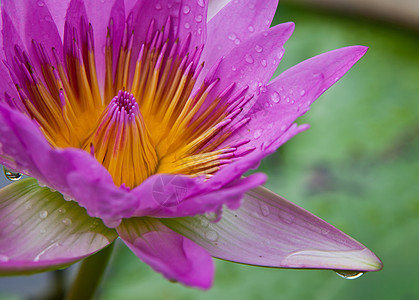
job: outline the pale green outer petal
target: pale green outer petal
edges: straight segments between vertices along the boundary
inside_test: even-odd
[[[88,216],[84,208],[79,207],[75,201],[65,201],[60,193],[51,190],[47,187],[40,187],[35,179],[29,178],[10,184],[0,190],[0,275],[14,275],[27,274],[49,270],[69,265],[101,249],[111,243],[117,236],[115,231],[104,226],[101,220]]]
[[[368,271],[376,271],[382,269],[382,263],[369,249],[326,222],[303,209],[262,187],[258,187],[247,193],[240,208],[235,211],[224,209],[222,219],[218,222],[213,222],[204,216],[189,217],[173,219],[162,219],[162,222],[174,230],[189,238],[209,251],[212,256],[231,261],[247,264],[272,267],[291,268],[305,268]]]

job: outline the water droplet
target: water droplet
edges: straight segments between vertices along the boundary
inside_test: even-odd
[[[46,229],[44,228],[42,228],[38,231],[42,234],[46,233]]]
[[[237,39],[234,40],[234,42],[237,46],[238,45],[241,43],[241,40],[237,38]]]
[[[233,33],[230,33],[228,36],[229,39],[233,41],[238,37]]]
[[[263,51],[263,48],[261,46],[257,45],[255,45],[255,51],[259,53]]]
[[[284,223],[289,224],[293,223],[294,221],[294,216],[290,215],[288,212],[284,211],[281,210],[279,213],[279,217]]]
[[[7,179],[11,181],[17,181],[21,179],[23,175],[23,174],[18,172],[14,172],[4,167],[3,166],[4,172],[4,173]]]
[[[200,222],[201,226],[204,227],[208,227],[209,225],[209,221],[207,219],[203,218],[202,218]]]
[[[197,31],[198,35],[201,35],[202,31],[202,28],[198,28]]]
[[[63,224],[67,226],[73,225],[72,224],[72,223],[71,219],[67,218],[64,218],[62,221]]]
[[[364,274],[364,272],[348,270],[335,270],[335,273],[341,277],[345,279],[347,279],[351,280],[356,279],[360,277]]]
[[[58,213],[62,214],[66,213],[66,209],[64,208],[59,208],[58,211]]]
[[[232,71],[236,71],[238,69],[234,66],[231,67]]]
[[[63,197],[65,201],[71,201],[74,199],[68,195],[64,195]]]
[[[201,7],[205,7],[205,4],[204,0],[197,0],[197,4]]]
[[[268,33],[269,32],[266,31],[262,32],[262,35],[266,37],[267,35],[268,37]]]
[[[189,6],[187,5],[186,4],[183,8],[183,12],[184,14],[188,14],[190,11],[191,10]]]
[[[280,130],[283,131],[285,131],[286,127],[287,129],[286,125],[282,125],[284,126],[281,126]]]
[[[211,241],[214,242],[216,242],[218,240],[219,236],[217,232],[210,230],[205,233],[206,238]]]
[[[191,27],[189,23],[187,21],[184,25],[185,28],[188,29]]]
[[[161,10],[162,8],[161,4],[159,3],[158,2],[155,6],[156,11],[157,10]]]
[[[280,100],[280,96],[278,92],[274,92],[271,96],[271,100],[275,103],[279,103]]]
[[[260,203],[260,207],[262,215],[266,217],[270,214],[270,211],[269,206],[264,203]]]
[[[289,103],[290,103],[290,98],[288,97],[286,97],[286,102]]]
[[[38,1],[37,3],[39,7],[42,7],[46,4],[42,1]]]
[[[8,262],[9,260],[9,259],[6,255],[0,254],[0,262]]]
[[[266,18],[265,23],[268,27],[271,23],[272,22],[268,19],[267,20]]]
[[[254,32],[254,30],[255,30],[253,26],[250,25],[248,28],[249,33],[250,32]]]
[[[321,230],[321,234],[323,235],[327,235],[330,231],[330,230],[323,228]]]
[[[51,16],[46,16],[45,15],[44,20],[48,22],[53,22],[53,18],[52,20]]]
[[[205,213],[205,217],[208,218],[206,219],[213,223],[218,222],[221,218],[221,213],[213,212],[209,212],[211,213]]]
[[[267,66],[267,61],[264,59],[262,59],[261,64],[264,68],[265,67]]]
[[[202,22],[202,15],[198,15],[195,17],[195,21],[198,23]]]
[[[304,96],[306,92],[304,89],[302,91],[301,89],[300,96]]]
[[[262,135],[262,131],[263,130],[259,129],[255,131],[254,134],[254,138],[257,139]]]
[[[167,6],[167,8],[171,9],[173,7],[172,3],[168,3]]]
[[[251,55],[247,54],[245,57],[245,61],[250,64],[252,64],[254,61],[253,57]]]
[[[31,209],[32,208],[32,204],[30,202],[26,202],[24,205],[25,208],[27,209]]]
[[[42,219],[44,219],[48,216],[48,212],[44,210],[39,213],[39,217]]]

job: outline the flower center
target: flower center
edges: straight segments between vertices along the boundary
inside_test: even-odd
[[[14,105],[37,121],[52,147],[75,147],[91,152],[100,163],[109,171],[117,185],[123,184],[132,188],[138,185],[148,177],[156,173],[172,173],[210,177],[224,165],[254,150],[245,146],[248,140],[228,144],[228,137],[248,122],[250,118],[243,118],[241,112],[252,96],[246,96],[247,86],[237,91],[234,82],[216,97],[210,93],[220,81],[209,74],[198,89],[192,92],[203,66],[199,61],[204,45],[189,51],[191,38],[190,34],[182,41],[170,41],[170,17],[162,30],[154,30],[154,21],[151,22],[146,41],[135,51],[132,29],[127,22],[123,42],[117,47],[114,39],[111,19],[105,48],[103,88],[99,88],[93,39],[93,27],[82,18],[80,33],[66,23],[64,45],[64,65],[53,50],[49,53],[55,54],[55,65],[52,64],[44,47],[34,42],[38,55],[35,59],[40,68],[34,66],[25,52],[16,47],[16,65],[8,66],[12,76],[18,74],[14,80],[21,99]]]
[[[157,156],[155,148],[138,107],[138,105],[133,95],[121,90],[113,99],[101,116],[99,125],[93,138],[92,145],[95,158],[105,166],[113,177],[115,184],[120,185],[123,183],[130,188],[138,185],[148,177],[154,173],[158,162]]]

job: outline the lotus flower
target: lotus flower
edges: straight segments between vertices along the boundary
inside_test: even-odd
[[[294,124],[295,119],[309,110],[310,104],[343,75],[366,51],[366,47],[356,46],[335,50],[304,61],[270,81],[284,53],[283,45],[295,27],[291,22],[269,28],[277,6],[276,0],[230,1],[224,7],[213,1],[210,11],[206,0],[124,0],[70,0],[1,0],[2,26],[1,46],[0,161],[12,175],[18,172],[33,177],[15,182],[0,190],[0,273],[5,274],[25,274],[64,267],[88,256],[107,246],[119,236],[138,257],[169,279],[204,289],[211,287],[214,270],[211,256],[240,263],[283,268],[311,268],[368,271],[380,270],[381,261],[364,246],[315,216],[262,187],[267,177],[259,173],[243,177],[248,170],[256,168],[261,160],[308,126]]]

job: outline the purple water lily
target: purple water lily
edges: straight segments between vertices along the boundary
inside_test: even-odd
[[[269,28],[277,6],[277,0],[230,1],[224,6],[215,1],[209,11],[206,0],[125,1],[113,0],[30,1],[24,0],[2,0],[1,70],[0,137],[0,162],[10,170],[34,177],[14,182],[0,191],[0,274],[23,274],[54,269],[69,265],[98,251],[111,243],[119,236],[138,257],[169,279],[202,288],[211,287],[214,270],[211,256],[245,264],[286,268],[313,268],[364,271],[376,271],[382,268],[380,260],[364,246],[315,216],[262,187],[267,177],[259,173],[243,177],[248,170],[256,168],[261,160],[308,126],[292,123],[310,109],[309,105],[342,76],[366,51],[366,47],[357,46],[338,49],[307,60],[284,72],[269,82],[283,55],[283,46],[295,27],[291,22]]]

